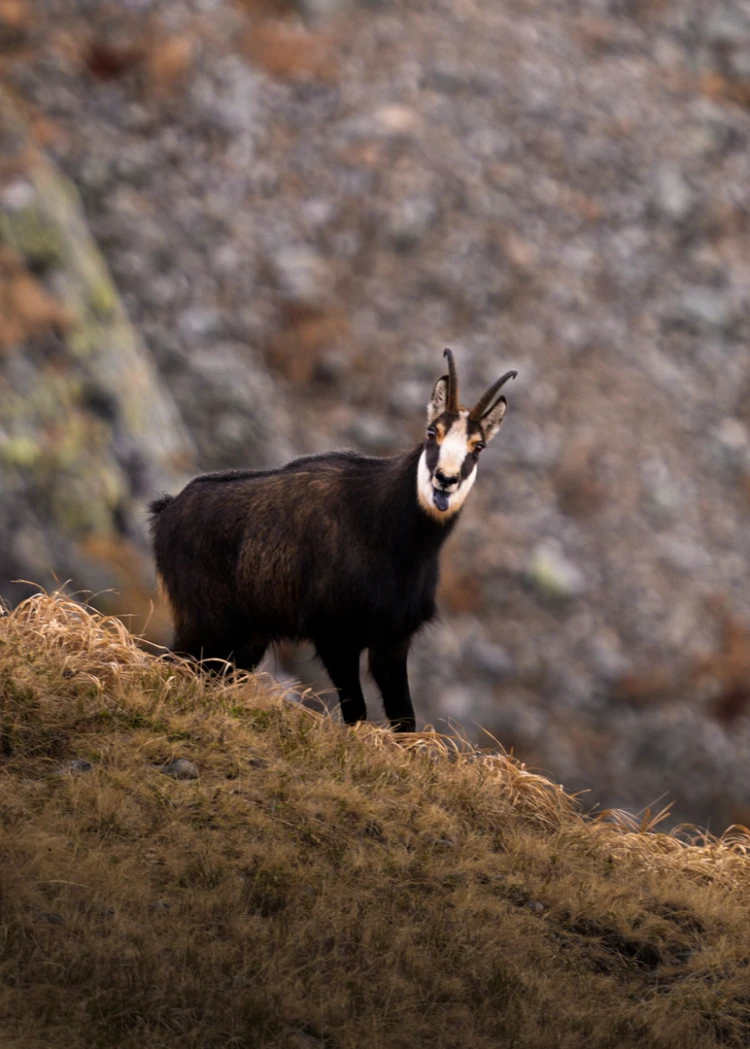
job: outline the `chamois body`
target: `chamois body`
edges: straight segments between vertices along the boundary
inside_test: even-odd
[[[361,651],[369,651],[370,670],[381,692],[387,717],[396,730],[414,730],[415,722],[405,665],[412,636],[435,616],[440,550],[455,524],[473,479],[477,452],[458,474],[447,478],[439,469],[439,440],[434,426],[435,436],[404,455],[388,458],[369,457],[350,452],[334,452],[299,458],[278,469],[262,471],[224,471],[195,477],[176,497],[163,496],[151,505],[157,571],[169,600],[175,622],[174,650],[197,658],[229,660],[242,669],[254,669],[271,643],[283,639],[312,641],[337,690],[347,724],[367,717],[358,672]],[[441,403],[433,391],[433,415]],[[471,429],[464,411],[463,431]],[[442,412],[446,435],[450,419]]]

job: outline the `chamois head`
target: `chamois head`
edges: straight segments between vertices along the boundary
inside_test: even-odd
[[[444,522],[450,519],[462,506],[476,478],[477,464],[480,452],[496,434],[502,422],[507,406],[506,397],[497,394],[504,383],[518,374],[515,370],[509,371],[493,384],[470,410],[460,406],[455,363],[451,349],[446,349],[444,354],[448,360],[448,373],[437,380],[427,410],[427,429],[425,442],[418,469],[418,498],[423,509],[432,517]]]

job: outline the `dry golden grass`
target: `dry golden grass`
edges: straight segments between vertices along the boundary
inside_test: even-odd
[[[746,1046],[750,1041],[750,870],[745,833],[693,843],[647,830],[618,813],[598,822],[584,817],[564,791],[504,756],[486,755],[428,732],[404,743],[374,725],[349,730],[282,697],[270,679],[209,677],[141,649],[118,620],[93,614],[62,595],[40,595],[0,619],[0,837],[0,1044],[31,1049],[97,1047],[224,1049],[301,1046],[305,1033],[331,1049],[499,1049]],[[176,782],[158,769],[176,756],[196,762],[199,779]],[[73,772],[65,763],[76,757],[90,761],[91,771]]]

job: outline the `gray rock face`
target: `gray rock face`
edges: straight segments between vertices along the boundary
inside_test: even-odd
[[[0,397],[4,406],[0,426],[0,591],[5,597],[20,595],[22,588],[8,583],[18,576],[51,585],[54,573],[82,585],[112,585],[116,580],[99,554],[106,547],[130,551],[132,568],[145,592],[151,585],[142,518],[144,501],[154,489],[172,484],[190,468],[193,450],[174,403],[127,318],[103,260],[88,232],[74,187],[32,146],[25,126],[6,96],[0,93],[0,135],[4,159],[15,173],[0,189],[0,293],[6,306],[0,325]]]
[[[315,305],[325,301],[330,293],[332,282],[332,276],[329,266],[321,255],[308,246],[296,246],[282,249],[274,255],[272,262],[281,296],[294,302],[306,303]]]
[[[716,720],[701,688],[725,689],[718,677],[700,685],[702,660],[724,651],[719,595],[739,626],[750,623],[747,430],[750,426],[750,303],[746,229],[750,198],[750,69],[746,5],[726,2],[693,12],[678,4],[408,6],[396,2],[351,10],[320,0],[285,20],[248,17],[244,4],[154,0],[148,7],[153,48],[176,32],[194,34],[180,82],[160,87],[152,59],[103,81],[55,45],[60,20],[86,15],[88,32],[142,40],[143,6],[58,0],[53,16],[40,4],[37,59],[15,66],[14,87],[61,132],[49,152],[81,191],[85,215],[130,314],[195,442],[198,469],[274,465],[291,455],[353,444],[373,455],[418,440],[445,344],[455,349],[466,403],[508,367],[520,369],[501,434],[482,456],[479,478],[445,558],[440,602],[444,624],[415,641],[412,685],[420,717],[479,721],[502,739],[518,738],[521,756],[609,804],[642,807],[658,796],[667,752],[688,771],[684,817],[729,821],[744,797],[735,773],[750,756],[741,710],[719,747],[671,750],[663,733],[712,739]],[[170,459],[153,415],[120,431],[108,418],[109,397],[129,380],[105,370],[88,400],[86,427],[72,408],[76,468],[57,466],[36,483],[45,512],[16,501],[35,459],[36,428],[15,430],[7,451],[13,469],[0,470],[0,534],[9,535],[7,571],[41,562],[67,574],[80,535],[105,533],[126,493],[145,490],[142,464]],[[55,345],[1,357],[8,383],[26,402],[40,374],[54,375]],[[9,220],[25,209],[36,184],[22,172],[0,182],[0,212]],[[91,447],[110,447],[103,499],[90,497]],[[84,526],[48,527],[50,514],[68,522],[69,493],[89,509]],[[111,585],[89,555],[75,579]],[[40,274],[53,245],[43,236],[28,262]],[[247,42],[260,28],[270,44],[259,52]],[[57,278],[54,266],[41,284],[52,296]],[[55,413],[34,409],[52,433]],[[65,476],[63,509],[54,477]]]
[[[657,172],[655,196],[658,211],[668,220],[675,223],[680,223],[685,221],[691,213],[695,205],[695,196],[689,186],[680,170],[672,165],[664,164]]]
[[[735,46],[750,45],[750,18],[745,10],[737,5],[727,5],[720,6],[707,18],[704,31],[706,39],[711,46]]]
[[[472,671],[487,681],[495,683],[512,677],[514,668],[512,660],[505,648],[498,644],[493,643],[480,638],[471,640],[466,647],[465,654],[466,667],[470,674]]]

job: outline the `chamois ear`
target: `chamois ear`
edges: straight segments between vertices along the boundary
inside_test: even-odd
[[[449,381],[448,376],[442,376],[435,384],[430,401],[427,407],[427,419],[428,425],[440,416],[446,409],[448,394]]]
[[[481,419],[481,425],[485,441],[489,442],[495,435],[499,429],[504,417],[507,407],[507,403],[504,396],[501,396],[495,404]]]

